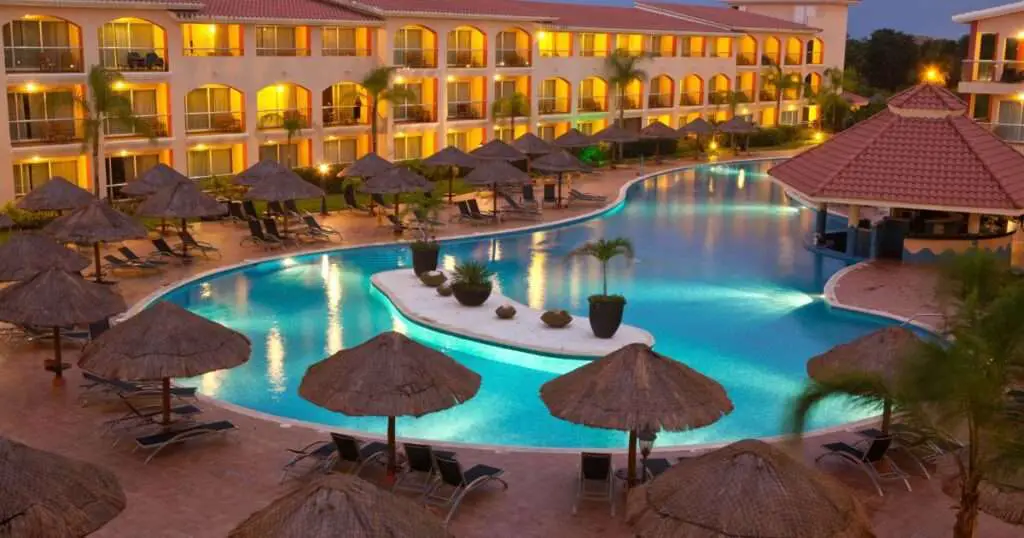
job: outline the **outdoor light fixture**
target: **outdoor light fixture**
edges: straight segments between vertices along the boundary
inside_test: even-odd
[[[324,217],[328,215],[326,188],[326,177],[330,170],[329,164],[325,163],[320,163],[317,167],[320,177],[320,186],[324,194],[321,198],[320,214]]]
[[[326,174],[328,173],[330,168],[328,164],[326,163],[320,163],[322,164],[318,165],[318,170],[320,174]]]
[[[713,150],[717,150],[719,146],[717,142],[718,141],[711,141],[709,145],[709,149]]]
[[[34,93],[38,91],[39,89],[39,85],[33,82],[29,82],[24,85],[24,88],[25,92],[30,93]]]
[[[641,457],[641,470],[640,477],[641,483],[646,482],[647,476],[647,460],[653,448],[656,438],[656,433],[651,430],[640,430],[637,436]]]
[[[924,80],[929,83],[940,83],[944,82],[944,77],[941,71],[937,68],[933,66],[930,66],[926,68],[923,76]]]
[[[818,131],[813,134],[813,140],[819,143],[825,140],[825,135],[822,131]]]
[[[121,91],[127,88],[127,84],[123,81],[122,80],[118,80],[113,83],[112,88],[116,91]]]

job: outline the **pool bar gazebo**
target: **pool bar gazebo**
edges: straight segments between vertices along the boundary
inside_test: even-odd
[[[890,98],[887,108],[826,142],[770,169],[768,174],[798,200],[819,210],[814,236],[809,248],[850,259],[889,258],[912,262],[928,262],[978,248],[1009,258],[1016,221],[1024,212],[1024,156],[968,116],[968,104],[937,84],[920,84]],[[829,211],[846,216],[846,229],[827,230]]]

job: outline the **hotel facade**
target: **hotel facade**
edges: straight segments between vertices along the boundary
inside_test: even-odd
[[[630,129],[658,120],[676,128],[700,116],[726,120],[732,111],[765,126],[813,121],[818,113],[796,90],[783,95],[780,110],[775,89],[761,80],[766,66],[775,63],[813,90],[820,88],[826,68],[843,67],[848,11],[857,0],[730,0],[722,7],[648,3],[619,7],[499,0],[11,0],[1,5],[3,80],[7,95],[0,108],[9,126],[0,136],[0,203],[11,201],[57,175],[92,189],[92,152],[84,147],[88,70],[96,64],[123,73],[115,89],[130,100],[134,114],[149,124],[145,133],[115,120],[106,121],[98,162],[101,194],[116,197],[119,187],[160,161],[198,179],[230,176],[262,159],[275,159],[298,167],[348,163],[371,150],[368,97],[359,82],[377,66],[398,66],[393,83],[409,90],[415,98],[381,106],[377,152],[392,161],[424,157],[449,144],[468,150],[495,136],[508,140],[530,131],[550,140],[573,127],[592,133],[604,128],[623,111]],[[631,84],[621,102],[607,79],[605,58],[618,49],[646,57],[639,66],[649,74],[648,80]],[[516,118],[514,133],[507,118],[495,118],[490,108],[497,99],[519,92],[530,98],[529,116]]]

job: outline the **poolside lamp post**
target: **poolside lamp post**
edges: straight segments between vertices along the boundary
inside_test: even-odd
[[[656,434],[653,430],[647,429],[645,430],[641,430],[637,435],[641,457],[640,482],[645,484],[647,476],[647,461],[656,440]]]
[[[317,168],[320,179],[320,188],[325,192],[321,198],[321,205],[320,212],[321,216],[328,216],[327,197],[326,177],[330,170],[330,166],[326,163],[321,163]]]

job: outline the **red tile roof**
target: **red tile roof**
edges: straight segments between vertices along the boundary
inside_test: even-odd
[[[887,109],[843,132],[821,145],[772,168],[769,175],[815,202],[861,201],[882,206],[926,207],[955,210],[976,209],[1016,215],[1024,211],[1024,156],[987,129],[965,116],[964,110],[936,109],[936,102],[948,104],[956,97],[940,87],[939,92],[917,88],[902,95],[903,107]]]
[[[378,20],[373,17],[342,6],[329,0],[200,0],[203,6],[197,15],[218,18],[256,19],[289,20],[344,21],[369,21]]]
[[[966,110],[968,104],[947,90],[935,84],[922,84],[907,89],[893,96],[888,102],[891,107],[922,110],[957,111]]]
[[[671,17],[627,6],[612,6],[542,2],[518,2],[522,4],[533,4],[538,12],[553,13],[557,14],[556,25],[572,28],[617,29],[632,30],[645,30],[671,32],[698,32],[721,33],[724,29],[710,25]]]
[[[444,15],[442,14],[477,16],[535,17],[539,20],[553,19],[555,14],[547,13],[530,3],[516,0],[336,0],[353,4],[357,7],[362,6],[385,13],[418,13]],[[564,5],[559,7],[564,10]]]
[[[637,4],[680,15],[723,26],[735,31],[754,30],[784,30],[800,32],[815,32],[820,30],[806,25],[787,20],[750,12],[724,7],[707,6],[639,1]]]

